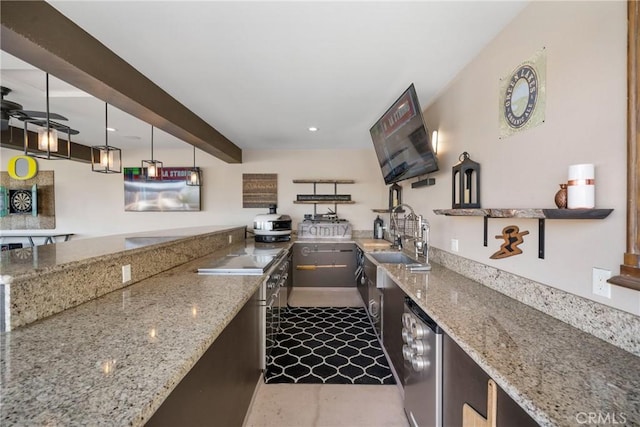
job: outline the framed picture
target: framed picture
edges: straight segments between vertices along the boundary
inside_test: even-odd
[[[160,211],[201,211],[201,186],[187,186],[187,179],[192,167],[165,167],[161,169],[162,178],[146,178],[144,168],[135,167],[133,168],[124,168],[124,203],[125,211],[141,212]]]

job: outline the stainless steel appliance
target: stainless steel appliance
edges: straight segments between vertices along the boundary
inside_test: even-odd
[[[261,333],[261,344],[262,350],[261,365],[261,369],[266,369],[267,360],[275,344],[277,335],[280,331],[281,311],[287,305],[287,286],[289,275],[289,268],[290,262],[288,253],[284,253],[274,262],[274,266],[265,280],[260,291],[260,298],[262,312]]]
[[[222,257],[212,258],[208,266],[197,269],[199,274],[223,275],[263,275],[274,263],[278,255],[282,252],[282,248],[271,245],[249,245]]]
[[[292,221],[289,215],[276,214],[276,207],[272,204],[269,214],[263,214],[257,215],[254,219],[253,226],[254,238],[256,242],[265,242],[267,243],[289,241],[291,237],[291,231]]]
[[[368,304],[368,286],[364,270],[365,257],[364,252],[360,247],[356,247],[356,270],[355,274],[356,278],[356,285],[361,297],[364,304]]]
[[[365,256],[364,265],[364,275],[366,282],[368,300],[366,304],[366,308],[378,338],[381,338],[382,326],[382,315],[383,295],[381,290],[378,286],[378,265],[372,261],[369,257]]]
[[[290,271],[290,253],[282,248],[257,243],[253,245],[249,245],[223,257],[212,259],[209,265],[198,269],[198,274],[225,275],[261,275],[268,273],[259,290],[259,296],[261,311],[260,315],[261,319],[260,326],[261,368],[265,369],[267,356],[275,343],[275,339],[280,328],[280,309],[286,306]]]
[[[415,304],[408,296],[405,300],[405,307],[402,319],[402,336],[404,343],[403,350],[405,383],[404,388],[404,409],[411,426],[428,427],[442,427],[442,372],[443,336],[442,331],[434,321]]]

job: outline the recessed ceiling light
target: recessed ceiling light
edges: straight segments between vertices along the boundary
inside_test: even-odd
[[[118,130],[116,128],[108,127],[105,129],[110,132],[114,132]]]
[[[311,132],[315,132],[319,130],[318,129],[317,127],[312,127],[314,126],[310,127],[307,129]]]

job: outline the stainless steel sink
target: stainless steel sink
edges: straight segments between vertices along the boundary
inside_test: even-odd
[[[396,251],[390,251],[386,252],[374,252],[368,253],[372,258],[380,263],[403,264],[410,264],[417,263],[417,261],[409,256],[402,252]]]
[[[411,271],[427,271],[431,270],[431,266],[428,264],[422,263],[402,252],[396,251],[387,251],[381,252],[370,252],[369,255],[376,261],[380,263],[395,264],[403,264]]]

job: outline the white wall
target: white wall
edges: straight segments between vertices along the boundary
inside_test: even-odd
[[[605,268],[618,275],[625,249],[626,183],[626,2],[533,2],[471,62],[425,111],[427,125],[440,131],[440,171],[436,175],[437,186],[412,190],[404,183],[405,200],[419,211],[428,213],[434,246],[449,251],[451,239],[459,239],[459,255],[640,315],[640,292],[614,286],[611,300],[592,295],[591,276],[593,267]],[[451,169],[463,151],[469,152],[472,159],[481,164],[481,203],[484,208],[554,208],[554,194],[567,179],[568,165],[582,163],[594,163],[596,168],[596,207],[616,209],[606,220],[546,220],[546,259],[537,258],[538,223],[531,219],[489,219],[488,248],[482,245],[483,221],[481,217],[468,218],[435,216],[433,208],[451,208]],[[539,126],[504,139],[499,139],[498,111],[500,79],[543,47],[547,51],[546,121]],[[493,238],[512,223],[529,232],[522,247],[524,254],[500,260],[489,259],[504,240]]]
[[[55,170],[56,231],[76,233],[78,238],[130,232],[205,225],[251,225],[255,214],[268,213],[268,209],[242,208],[242,173],[278,173],[278,212],[291,215],[295,227],[306,213],[313,213],[313,205],[293,205],[297,193],[313,193],[312,184],[293,184],[293,179],[354,179],[356,184],[338,186],[338,192],[350,194],[357,204],[337,206],[338,215],[352,222],[354,230],[371,229],[375,216],[371,207],[384,208],[386,201],[386,191],[373,148],[364,150],[244,151],[242,164],[228,164],[200,151],[196,155],[197,165],[203,168],[202,212],[124,212],[123,175],[106,175],[91,172],[91,165],[72,161],[52,161],[38,160],[40,170]],[[189,166],[193,165],[192,150],[186,146],[170,150],[155,150],[155,157],[163,161],[165,166]],[[123,153],[123,165],[130,167],[140,166],[140,159],[148,157],[148,151],[125,151]],[[2,148],[2,170],[6,170],[7,160],[21,152]],[[318,186],[318,192],[334,193],[333,186]],[[324,213],[334,205],[318,205],[317,213]]]

